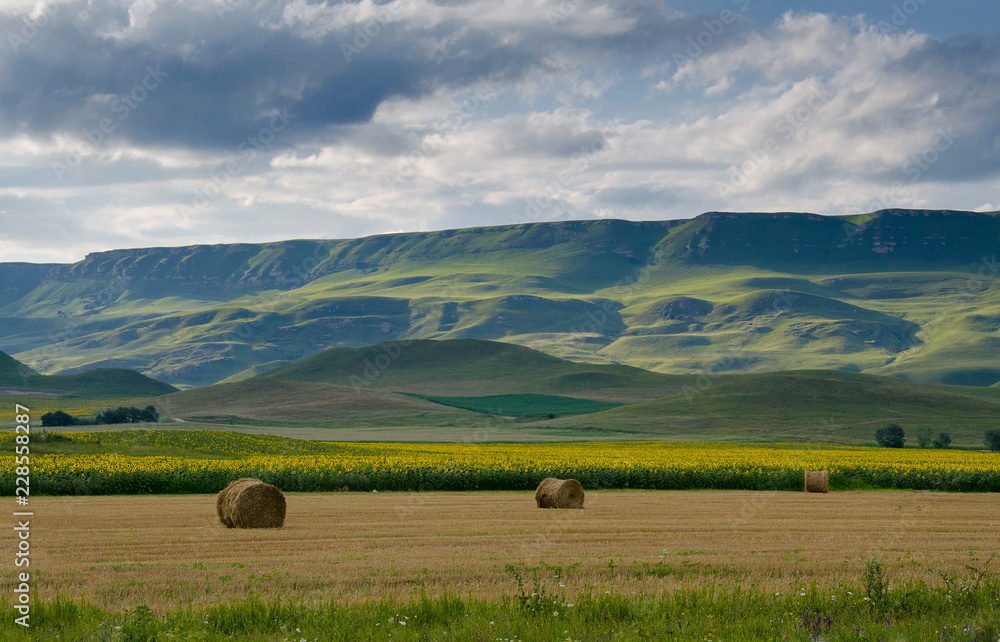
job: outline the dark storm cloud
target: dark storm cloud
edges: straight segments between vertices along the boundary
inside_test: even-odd
[[[428,14],[408,12],[407,2],[384,6],[371,15],[327,25],[322,24],[339,7],[272,0],[253,6],[178,2],[89,2],[75,0],[52,7],[25,39],[25,13],[0,15],[0,33],[7,33],[6,52],[0,60],[0,137],[21,133],[37,136],[63,132],[78,136],[82,130],[93,131],[106,118],[109,134],[142,145],[166,144],[199,147],[232,147],[269,122],[273,114],[284,109],[295,115],[295,138],[308,139],[327,126],[368,121],[382,102],[393,97],[419,97],[442,87],[464,87],[483,77],[514,83],[535,71],[559,73],[566,64],[603,64],[629,56],[679,46],[696,17],[679,19],[657,3],[634,2],[603,10],[619,21],[632,21],[630,28],[608,33],[599,32],[600,20],[586,21],[590,8],[584,4],[554,23],[550,14],[562,5],[554,4],[527,20],[476,21],[474,12],[462,12],[462,6],[420,5]],[[297,11],[306,17],[288,18]]]

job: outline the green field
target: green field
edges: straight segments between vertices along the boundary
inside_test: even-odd
[[[530,393],[473,397],[444,397],[410,394],[413,396],[439,404],[491,415],[519,417],[523,418],[538,417],[554,418],[558,416],[588,414],[619,407],[625,404],[551,395],[542,395]]]

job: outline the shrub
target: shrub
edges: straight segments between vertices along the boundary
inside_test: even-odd
[[[77,425],[78,422],[76,418],[61,410],[56,410],[58,411],[49,412],[42,415],[41,420],[43,427],[61,427]]]
[[[1000,452],[1000,430],[994,430],[985,432],[985,443],[988,449],[996,452]]]
[[[916,431],[917,441],[920,448],[927,448],[931,445],[933,436],[932,433],[932,429],[928,426],[917,426]]]
[[[934,447],[939,449],[943,449],[948,447],[952,441],[948,433],[942,432],[933,442]]]
[[[876,441],[880,446],[892,448],[902,448],[905,443],[905,437],[903,428],[895,424],[889,424],[876,431],[875,436]]]

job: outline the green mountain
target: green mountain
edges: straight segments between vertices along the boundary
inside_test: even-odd
[[[124,369],[100,368],[81,373],[69,375],[40,375],[5,353],[0,352],[0,396],[9,395],[68,396],[97,398],[104,397],[146,396],[151,397],[167,394],[178,390],[170,385],[150,378],[136,371]]]
[[[643,222],[604,220],[541,223],[331,240],[120,250],[96,253],[73,265],[0,264],[0,346],[39,372],[67,374],[97,367],[131,367],[160,380],[187,386],[245,379],[336,347],[353,348],[390,340],[473,339],[501,341],[592,364],[625,364],[659,372],[699,376],[804,369],[827,369],[906,377],[916,381],[983,386],[1000,384],[1000,265],[997,261],[1000,221],[997,213],[887,210],[842,218],[793,213],[761,214],[708,213],[690,220]]]

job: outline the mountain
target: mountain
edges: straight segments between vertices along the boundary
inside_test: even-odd
[[[238,381],[337,347],[363,347],[390,340],[493,339],[592,364],[625,364],[659,372],[700,376],[804,369],[829,369],[906,377],[916,381],[983,386],[1000,384],[1000,286],[997,282],[1000,217],[996,213],[884,210],[868,214],[831,217],[799,213],[708,213],[690,220],[633,222],[613,220],[555,222],[375,236],[355,239],[137,249],[94,253],[73,265],[0,264],[0,346],[39,372],[67,374],[97,367],[127,367],[180,386]]]
[[[176,392],[176,388],[170,385],[150,378],[136,371],[125,369],[101,368],[73,375],[40,375],[17,360],[0,351],[0,396],[8,395],[45,396],[124,397],[151,397]]]

